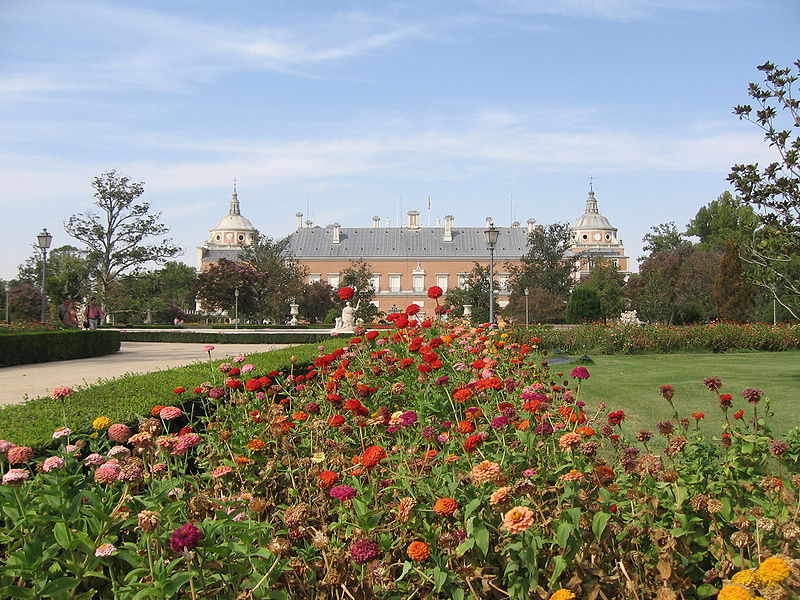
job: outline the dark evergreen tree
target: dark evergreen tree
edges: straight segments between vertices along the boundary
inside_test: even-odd
[[[740,257],[740,247],[734,238],[729,238],[725,245],[724,251],[713,287],[713,299],[719,315],[721,319],[734,322],[746,322],[751,319],[757,296],[757,291],[754,285],[748,279],[744,265]]]
[[[578,323],[599,321],[603,315],[601,301],[596,289],[590,285],[586,284],[582,284],[577,286],[573,289],[566,307],[566,322],[571,324]]]

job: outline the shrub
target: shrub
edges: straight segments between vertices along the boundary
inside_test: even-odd
[[[573,323],[592,322],[601,320],[603,315],[601,301],[597,291],[592,287],[586,285],[582,285],[574,288],[570,296],[566,309],[566,323]]]
[[[111,331],[82,331],[70,329],[55,331],[36,331],[21,333],[8,333],[0,336],[0,367],[107,355],[116,352],[120,349],[120,333]]]

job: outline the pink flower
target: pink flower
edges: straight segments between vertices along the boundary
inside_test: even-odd
[[[71,435],[72,430],[66,427],[62,427],[55,430],[52,435],[52,439],[59,439]]]
[[[203,351],[209,353],[215,349],[215,346],[211,345],[206,345],[205,347],[204,345]]]
[[[194,549],[203,538],[203,534],[197,527],[192,524],[186,524],[172,533],[170,540],[170,547],[175,552],[179,552],[188,551]]]
[[[338,485],[331,488],[329,492],[330,497],[338,499],[342,501],[349,500],[355,497],[357,494],[356,490],[352,487],[348,485]]]
[[[43,472],[48,473],[53,471],[60,470],[64,468],[65,464],[64,460],[60,457],[54,456],[49,457],[43,462],[42,469]]]
[[[6,440],[0,440],[0,454],[5,454],[12,448],[16,445]]]
[[[252,364],[245,364],[241,369],[241,373],[246,373],[251,372],[255,370],[255,366]]]
[[[10,449],[7,454],[7,458],[10,464],[23,464],[29,461],[33,455],[33,451],[30,447],[24,446],[17,446]]]
[[[72,388],[67,386],[56,388],[51,391],[51,398],[56,399],[62,399],[67,397],[73,394]]]
[[[161,409],[159,413],[159,417],[164,420],[172,420],[181,417],[183,413],[180,408],[172,406],[166,406]]]
[[[212,479],[220,478],[232,472],[234,470],[230,466],[222,465],[215,468],[211,475]]]
[[[582,366],[578,366],[573,369],[570,376],[574,379],[588,379],[590,376],[589,372],[586,368]]]
[[[2,484],[14,487],[18,487],[29,478],[29,473],[23,469],[14,468],[5,473],[2,478]]]
[[[118,423],[110,426],[107,433],[110,440],[113,441],[122,443],[126,442],[131,435],[131,430],[127,425]]]
[[[108,543],[104,543],[97,548],[95,552],[95,557],[106,557],[111,556],[116,553],[116,547],[112,544]]]
[[[92,453],[84,459],[84,463],[93,466],[99,466],[105,463],[106,459],[98,453]]]
[[[244,355],[239,355],[231,359],[234,361],[232,362],[239,363],[244,362],[245,358],[246,359]]]
[[[94,479],[97,483],[108,484],[115,482],[118,480],[120,468],[118,464],[107,462],[94,471]]]
[[[353,542],[350,548],[350,557],[353,562],[360,565],[366,564],[366,563],[379,557],[381,553],[380,548],[375,542],[366,538],[360,538]]]

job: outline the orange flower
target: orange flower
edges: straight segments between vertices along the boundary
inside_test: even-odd
[[[292,418],[297,421],[303,421],[307,420],[308,416],[304,411],[299,411],[294,413]]]
[[[412,508],[416,505],[416,501],[410,497],[405,497],[401,499],[398,508],[398,515],[397,519],[402,523],[406,523],[410,520]]]
[[[504,486],[499,488],[491,494],[490,499],[490,505],[496,506],[504,503],[508,501],[508,494],[509,488]]]
[[[597,433],[592,428],[584,426],[577,429],[576,432],[577,433],[583,436],[587,437],[591,437],[595,435]]]
[[[503,522],[503,526],[512,534],[522,533],[530,528],[534,520],[534,513],[527,506],[516,506],[510,510],[504,515]]]
[[[260,451],[265,447],[265,443],[261,440],[256,438],[247,443],[247,448],[254,452]]]
[[[421,541],[415,541],[410,543],[407,549],[407,554],[411,560],[418,562],[424,562],[430,555],[430,550],[427,544]]]
[[[331,487],[338,481],[339,477],[337,473],[327,470],[320,473],[318,477],[318,484],[322,489]]]
[[[526,431],[529,429],[530,423],[529,419],[524,419],[524,420],[517,422],[514,426],[516,430],[522,431]]]
[[[472,390],[467,388],[457,389],[453,394],[453,397],[457,402],[462,403],[472,398],[473,394]]]
[[[463,434],[469,434],[475,432],[475,425],[471,421],[463,420],[458,423],[459,432]]]
[[[473,481],[477,484],[487,483],[495,480],[500,475],[501,471],[499,464],[489,461],[484,461],[473,467],[470,475]]]
[[[155,405],[151,410],[151,415],[154,416],[158,416],[160,412],[166,406],[162,405]]]
[[[437,499],[435,503],[433,509],[436,514],[442,517],[451,516],[459,506],[457,501],[455,499],[447,497]]]
[[[564,449],[568,451],[572,451],[582,440],[581,436],[576,433],[568,432],[560,437],[559,442],[559,446]]]
[[[237,456],[239,457],[236,457],[235,461],[237,465],[242,466],[249,464],[253,462],[250,458],[242,456]]]
[[[386,451],[380,446],[369,446],[364,452],[361,458],[361,464],[368,469],[375,467],[382,460],[387,457]]]

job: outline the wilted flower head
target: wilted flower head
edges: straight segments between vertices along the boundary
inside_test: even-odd
[[[716,391],[720,389],[723,385],[721,378],[717,377],[708,377],[703,380],[704,385],[711,391]]]
[[[109,543],[104,543],[98,547],[95,551],[95,557],[106,557],[111,556],[116,553],[116,548],[113,544]]]

